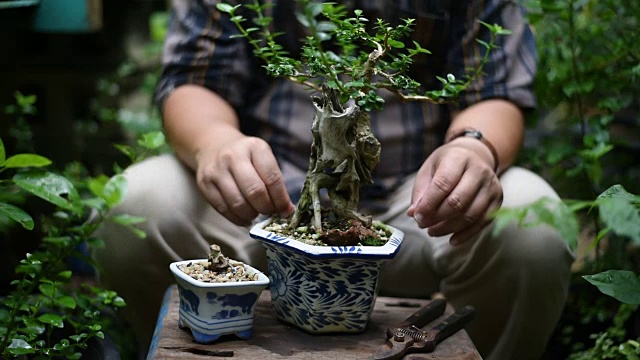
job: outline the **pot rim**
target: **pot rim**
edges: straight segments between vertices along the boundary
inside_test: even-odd
[[[180,265],[192,262],[205,262],[209,259],[193,259],[191,260],[184,260],[171,263],[169,267],[172,273],[176,276],[194,286],[205,288],[218,288],[239,287],[262,286],[267,286],[271,280],[261,271],[245,263],[244,262],[245,269],[252,273],[258,273],[258,280],[237,282],[215,283],[197,280],[186,274],[177,267]],[[229,261],[233,263],[241,263],[241,262],[234,260]]]
[[[382,246],[328,246],[310,245],[292,238],[280,236],[272,232],[264,230],[264,227],[272,220],[268,219],[255,224],[250,230],[250,235],[255,239],[280,246],[284,246],[300,253],[310,256],[320,258],[347,258],[370,259],[390,259],[395,257],[403,242],[404,234],[401,230],[385,224],[385,226],[392,230],[392,234],[386,244]]]

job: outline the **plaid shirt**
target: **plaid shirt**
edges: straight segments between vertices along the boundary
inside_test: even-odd
[[[495,98],[508,99],[524,109],[535,105],[532,83],[536,68],[535,42],[529,27],[524,21],[522,7],[512,0],[469,0],[465,1],[425,0],[353,0],[342,2],[348,6],[363,9],[368,19],[382,18],[393,23],[393,19],[408,18],[417,19],[412,38],[433,53],[413,65],[412,74],[421,84],[431,86],[436,75],[443,76],[450,73],[460,78],[468,68],[476,67],[486,51],[475,39],[489,40],[491,33],[478,20],[491,24],[499,24],[513,33],[508,36],[501,36],[484,69],[485,75],[463,94],[456,104],[444,106],[425,103],[402,103],[391,95],[382,93],[385,100],[384,111],[371,113],[371,125],[382,146],[381,160],[373,174],[376,186],[364,187],[363,199],[382,196],[401,183],[405,176],[417,171],[429,154],[442,143],[449,121],[449,111],[454,107],[460,109],[484,99]],[[269,142],[280,163],[288,188],[294,194],[301,188],[308,165],[308,157],[312,137],[310,132],[314,111],[307,89],[288,81],[268,79],[245,40],[230,37],[238,32],[227,16],[216,10],[217,0],[173,0],[171,21],[163,56],[164,70],[156,92],[156,101],[160,106],[170,92],[182,84],[199,84],[211,89],[226,99],[237,111],[245,132],[262,137]],[[295,53],[302,34],[294,14],[294,0],[272,0],[276,3],[273,12],[275,30],[284,32],[281,42],[291,53]]]

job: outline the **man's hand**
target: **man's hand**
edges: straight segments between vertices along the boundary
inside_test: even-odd
[[[204,196],[218,212],[237,225],[247,226],[260,214],[270,215],[275,214],[285,217],[289,216],[295,208],[286,190],[281,172],[274,156],[269,146],[264,140],[253,137],[241,136],[227,143],[223,146],[218,145],[200,150],[197,156],[196,174],[198,187]]]
[[[165,131],[179,158],[196,173],[198,187],[203,195],[218,212],[237,225],[248,226],[258,214],[287,216],[293,211],[294,207],[286,190],[282,174],[269,145],[262,139],[247,136],[240,131],[238,118],[232,106],[214,92],[197,85],[183,85],[174,90],[165,101],[163,115]]]
[[[431,154],[418,172],[412,194],[412,202],[407,214],[415,218],[420,228],[427,228],[430,236],[441,236],[453,234],[450,240],[451,245],[461,244],[480,232],[491,220],[486,216],[501,206],[503,193],[498,178],[493,170],[494,165],[489,151],[479,140],[468,138],[460,138],[443,145]]]

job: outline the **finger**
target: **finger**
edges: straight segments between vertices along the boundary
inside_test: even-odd
[[[247,226],[251,224],[251,221],[241,217],[235,214],[227,204],[221,192],[214,183],[210,182],[206,182],[202,183],[199,182],[201,192],[205,198],[212,206],[215,210],[226,218],[233,223],[240,226]]]
[[[416,208],[416,204],[420,201],[428,185],[432,179],[433,170],[431,165],[428,160],[418,172],[414,181],[413,189],[412,190],[411,203],[407,214],[410,216],[414,216],[413,212]]]
[[[486,213],[491,203],[485,196],[478,196],[464,212],[458,215],[439,222],[429,227],[429,234],[433,236],[443,236],[449,234],[458,232],[470,227],[479,222],[484,222],[486,218]]]
[[[250,223],[260,213],[255,209],[253,207],[245,197],[236,182],[234,177],[226,177],[219,180],[219,182],[215,184],[218,187],[226,205],[233,214],[242,219]]]
[[[265,157],[257,157],[252,159],[255,168],[264,185],[266,186],[266,190],[270,199],[271,211],[265,214],[278,214],[280,217],[285,218],[289,216],[293,211],[295,207],[290,198],[286,188],[282,174],[274,156]]]
[[[453,243],[457,242],[461,243],[467,240],[480,231],[492,221],[489,215],[500,207],[502,202],[502,194],[491,196],[490,201],[485,201],[480,197],[478,202],[473,204],[465,214],[448,221],[444,221],[429,228],[429,233],[433,236],[442,236],[453,233]]]
[[[419,226],[426,227],[426,220],[436,215],[438,209],[444,200],[453,190],[457,186],[463,175],[465,167],[454,161],[441,162],[427,185],[426,183],[425,191],[415,205],[414,216]]]
[[[445,220],[455,218],[465,213],[478,196],[485,185],[483,181],[477,181],[478,177],[468,172],[466,172],[453,190],[445,199],[437,209],[434,215],[425,219],[424,224],[428,227]]]
[[[231,171],[232,175],[237,187],[239,188],[241,197],[246,201],[246,205],[250,206],[255,212],[262,214],[272,214],[274,210],[272,200],[267,190],[267,188],[259,174],[249,161],[233,167]]]
[[[453,247],[464,243],[468,241],[481,232],[484,228],[490,224],[494,220],[488,215],[499,209],[502,203],[502,194],[492,201],[485,212],[484,220],[476,223],[469,227],[460,231],[454,233],[450,239],[450,243]]]

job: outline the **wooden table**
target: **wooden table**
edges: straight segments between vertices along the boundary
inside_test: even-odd
[[[323,360],[332,359],[348,360],[353,359],[365,359],[385,345],[386,328],[402,321],[428,302],[427,300],[378,297],[374,309],[370,322],[364,332],[359,334],[343,334],[311,335],[297,328],[277,320],[271,306],[270,292],[266,289],[256,305],[252,339],[242,340],[233,335],[229,335],[212,344],[204,345],[194,342],[190,332],[179,328],[178,321],[179,298],[176,285],[167,290],[147,359],[176,359],[233,358],[246,360],[287,359]],[[404,359],[423,360],[475,360],[481,358],[465,331],[459,331],[438,345],[435,352],[427,354],[408,354]],[[449,305],[445,314],[453,313]]]

